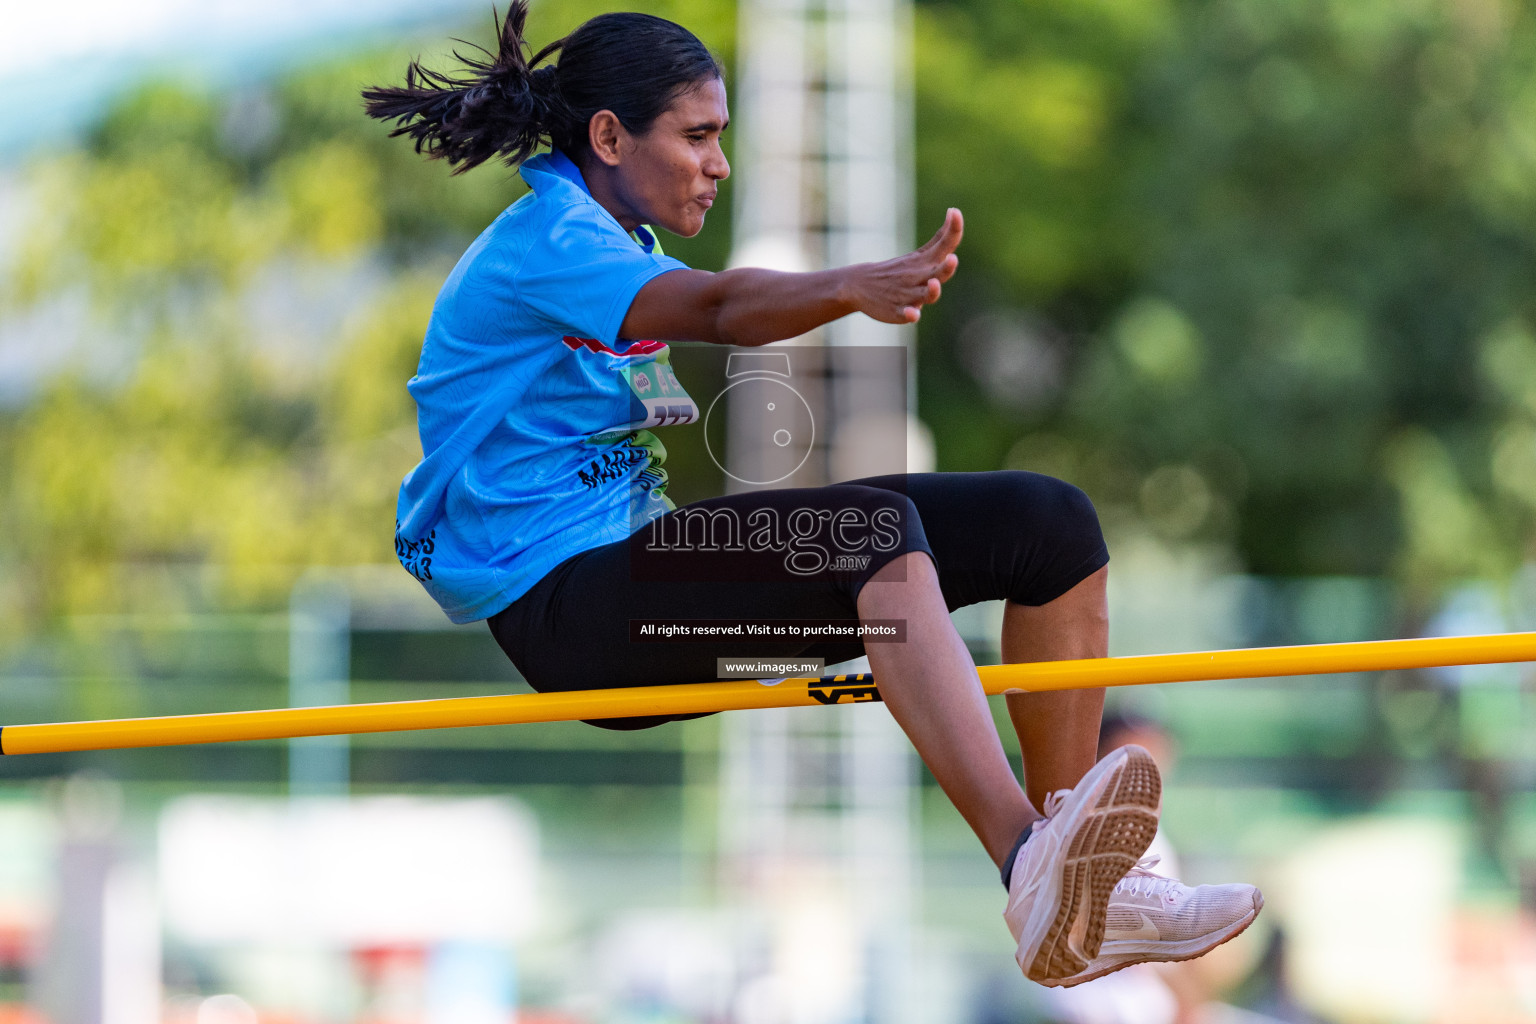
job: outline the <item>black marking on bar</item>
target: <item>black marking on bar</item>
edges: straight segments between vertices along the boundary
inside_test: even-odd
[[[882,700],[875,685],[872,673],[855,673],[821,678],[807,688],[808,694],[823,705],[847,703],[878,702]]]
[[[3,727],[0,727],[0,755],[7,753],[4,751],[3,734]]]

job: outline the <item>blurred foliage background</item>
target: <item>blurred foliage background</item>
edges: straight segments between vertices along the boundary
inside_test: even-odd
[[[914,84],[920,229],[957,204],[968,214],[961,273],[921,325],[918,413],[935,431],[941,469],[1031,468],[1082,484],[1114,534],[1215,551],[1234,568],[1271,576],[1391,576],[1405,593],[1403,630],[1415,629],[1450,581],[1508,576],[1529,556],[1536,483],[1536,29],[1529,4],[1496,0],[951,0],[916,7]],[[304,566],[388,562],[395,486],[420,454],[406,390],[434,292],[458,252],[523,186],[501,166],[452,177],[360,114],[359,87],[399,79],[410,56],[452,64],[441,33],[233,89],[161,80],[120,99],[77,146],[33,156],[22,171],[24,223],[0,259],[0,314],[47,368],[7,383],[0,419],[0,622],[21,631],[66,613],[197,607],[280,607]],[[720,0],[639,4],[690,26],[732,67],[735,6]],[[729,191],[703,235],[668,247],[693,265],[717,269],[730,251]],[[530,33],[541,44],[607,6],[584,2],[536,6]],[[488,16],[463,27],[470,42],[490,42]],[[682,451],[674,475],[704,474]]]

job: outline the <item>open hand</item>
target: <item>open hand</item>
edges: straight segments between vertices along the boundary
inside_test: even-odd
[[[954,275],[959,260],[955,253],[963,235],[963,218],[960,209],[950,208],[940,229],[927,243],[907,255],[879,263],[864,264],[848,268],[850,297],[859,310],[874,319],[893,324],[914,323],[920,319],[922,307],[939,299],[943,285]]]

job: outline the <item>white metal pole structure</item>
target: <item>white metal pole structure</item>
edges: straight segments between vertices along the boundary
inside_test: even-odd
[[[833,266],[890,258],[908,248],[911,238],[910,0],[826,0],[826,261]],[[843,713],[845,861],[864,940],[865,969],[864,1020],[881,1024],[915,1023],[923,1015],[914,989],[913,904],[920,878],[915,850],[915,755],[892,718],[849,707]],[[908,465],[908,433],[912,429],[915,331],[852,315],[828,326],[831,367],[828,384],[829,469],[833,480],[930,467]]]
[[[811,237],[812,208],[808,187],[816,174],[810,132],[814,129],[811,80],[814,69],[812,0],[741,0],[739,8],[739,66],[735,77],[734,176],[733,264],[789,271],[810,270],[821,263],[819,247]]]
[[[825,264],[835,266],[886,259],[907,250],[912,242],[912,189],[909,0],[826,0],[825,120],[824,124]],[[899,471],[932,469],[927,465],[908,465],[907,433],[915,428],[915,328],[883,324],[864,316],[850,316],[827,326],[832,362],[827,403],[830,475],[835,480]]]
[[[847,707],[821,714],[796,707],[726,718],[721,800],[723,872],[740,883],[743,901],[774,934],[774,990],[786,1004],[766,1010],[806,1024],[905,1024],[918,1018],[910,953],[915,869],[914,846],[915,756],[884,709]],[[887,258],[906,250],[911,236],[909,53],[910,0],[740,0],[736,119],[733,264],[799,271]],[[812,455],[801,471],[775,485],[810,485],[906,469],[912,330],[853,316],[783,345],[816,421]],[[730,409],[729,462],[751,480],[770,427],[752,401],[736,401]],[[749,489],[740,479],[729,479],[731,490]]]
[[[349,700],[351,621],[350,592],[341,579],[310,572],[297,583],[290,598],[289,633],[289,707],[339,706]],[[350,779],[350,744],[347,736],[317,736],[291,739],[288,745],[290,793],[296,796],[346,795]]]

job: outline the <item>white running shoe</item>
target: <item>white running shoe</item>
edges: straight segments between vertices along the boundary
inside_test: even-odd
[[[1263,896],[1257,888],[1244,884],[1204,885],[1191,888],[1174,879],[1155,874],[1149,869],[1157,863],[1156,856],[1143,859],[1115,886],[1107,905],[1104,938],[1098,954],[1081,972],[1063,980],[1043,982],[1048,985],[1076,986],[1138,963],[1187,960],[1199,957],[1244,931],[1263,907]]]
[[[1054,792],[1046,801],[1045,817],[1035,823],[1031,837],[1023,844],[1012,867],[1005,920],[1018,944],[1017,960],[1029,979],[1048,985],[1061,985],[1084,971],[1100,953],[1110,893],[1144,853],[1157,829],[1161,784],[1158,770],[1149,752],[1138,746],[1125,746],[1104,757],[1073,789]]]

